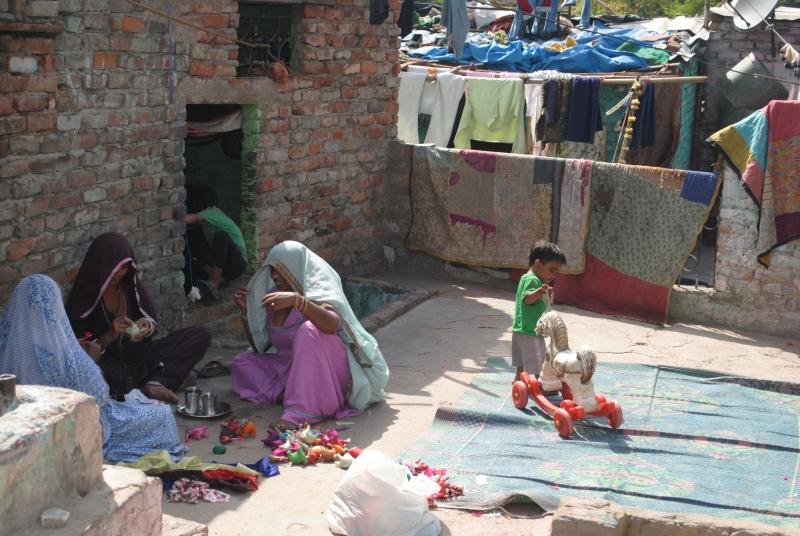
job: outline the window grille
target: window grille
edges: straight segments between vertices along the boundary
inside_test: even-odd
[[[263,44],[269,46],[256,48],[243,45],[239,45],[237,73],[237,77],[255,77],[267,75],[267,67],[269,63],[279,60],[283,61],[286,65],[291,65],[294,49],[297,7],[293,5],[239,2],[239,15],[238,38],[244,42]]]

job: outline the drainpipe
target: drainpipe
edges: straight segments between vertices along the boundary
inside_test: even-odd
[[[710,13],[710,0],[705,0],[704,3],[704,18],[703,27],[704,29],[708,29],[709,25]]]

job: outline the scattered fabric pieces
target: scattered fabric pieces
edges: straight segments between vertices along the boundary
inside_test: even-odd
[[[212,470],[203,471],[202,475],[203,479],[207,481],[214,487],[222,487],[231,489],[239,492],[254,491],[258,490],[258,478],[257,474],[243,474],[234,468],[228,467],[224,467]]]
[[[221,429],[219,439],[221,443],[226,444],[234,440],[241,441],[247,438],[256,437],[256,427],[254,423],[245,419],[240,419],[232,418],[224,421],[221,425]]]
[[[428,477],[441,487],[438,492],[428,497],[429,507],[434,508],[436,500],[446,500],[464,495],[463,487],[451,483],[448,478],[446,469],[440,468],[433,468],[421,460],[417,460],[416,462],[406,465],[414,476],[422,474]]]
[[[245,466],[251,469],[260,473],[267,478],[277,476],[280,474],[279,467],[275,464],[270,462],[269,457],[264,457],[252,464],[245,464]]]
[[[200,426],[195,428],[187,429],[185,436],[184,442],[188,443],[190,439],[198,440],[203,439],[208,437],[208,426]]]
[[[208,483],[199,481],[183,478],[176,481],[167,493],[168,501],[172,503],[183,502],[191,504],[196,504],[202,501],[214,503],[225,503],[230,502],[230,495],[218,490],[211,489]]]
[[[186,456],[177,462],[171,460],[169,452],[163,450],[149,453],[129,463],[122,463],[118,465],[129,467],[141,470],[150,476],[157,476],[163,473],[178,471],[204,471],[222,468],[231,469],[231,465],[216,463],[207,463],[197,456]],[[257,475],[257,472],[241,464],[236,464],[233,469],[237,472],[246,475]]]

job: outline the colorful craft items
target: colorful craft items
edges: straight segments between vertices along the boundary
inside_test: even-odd
[[[231,418],[222,423],[219,439],[221,443],[226,444],[234,440],[240,441],[246,438],[255,437],[256,435],[256,428],[254,423],[245,419],[239,419]]]
[[[361,449],[353,448],[348,450],[347,445],[350,440],[341,438],[335,428],[323,432],[312,428],[307,424],[296,431],[288,431],[280,432],[270,429],[266,437],[262,441],[267,448],[271,449],[271,454],[267,457],[271,463],[279,463],[289,461],[294,465],[305,464],[314,464],[322,462],[337,462],[337,466],[347,468],[357,456],[361,453]]]
[[[287,452],[287,456],[292,465],[301,465],[305,464],[307,460],[307,456],[304,449],[298,447],[296,450]]]
[[[349,468],[353,463],[354,459],[348,452],[343,455],[337,454],[335,456],[335,465],[340,468],[345,470]]]
[[[185,436],[184,442],[188,443],[190,439],[198,440],[203,439],[208,437],[208,426],[200,426],[195,428],[187,429]]]
[[[361,454],[362,450],[362,449],[357,447],[353,447],[347,450],[348,454],[354,458],[356,458]]]

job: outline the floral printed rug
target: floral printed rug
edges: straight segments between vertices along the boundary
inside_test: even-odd
[[[421,458],[432,465],[446,468],[454,483],[463,486],[465,494],[451,505],[479,509],[510,502],[516,495],[528,496],[545,509],[554,510],[563,496],[596,497],[631,506],[667,512],[711,515],[726,518],[746,519],[784,526],[800,526],[800,385],[717,375],[702,371],[660,367],[606,363],[599,363],[594,380],[596,390],[622,403],[625,421],[619,430],[611,430],[603,418],[577,422],[571,440],[559,439],[552,422],[532,402],[526,411],[516,410],[510,398],[513,369],[507,360],[490,357],[485,368],[455,404],[439,408],[431,430],[404,455],[405,460]]]

